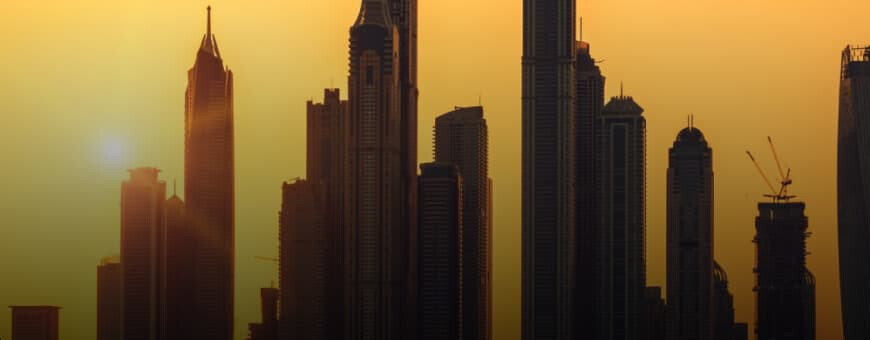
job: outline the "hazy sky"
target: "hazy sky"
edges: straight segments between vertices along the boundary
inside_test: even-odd
[[[162,179],[183,185],[183,108],[186,77],[205,29],[205,0],[129,0],[5,0],[0,11],[0,174],[5,183],[0,190],[0,306],[19,304],[61,304],[62,339],[95,338],[96,267],[101,257],[118,253],[120,184],[127,169],[145,164],[163,169]],[[619,83],[645,108],[648,125],[648,285],[665,285],[665,186],[668,149],[691,113],[715,150],[716,257],[728,273],[739,321],[753,321],[754,206],[766,188],[743,151],[753,149],[771,177],[776,170],[764,137],[773,135],[782,158],[793,171],[793,192],[807,202],[810,221],[809,266],[817,277],[818,339],[841,339],[836,229],[836,127],[839,57],[845,44],[870,42],[866,18],[870,2],[855,0],[710,0],[588,0],[580,3],[584,35],[607,78],[608,97],[618,93]],[[359,0],[213,0],[213,26],[224,60],[235,73],[237,245],[236,339],[244,339],[247,323],[258,319],[258,288],[276,280],[275,264],[253,259],[277,254],[277,215],[282,181],[305,174],[305,100],[321,100],[323,87],[346,88],[348,29],[358,12]],[[490,167],[495,186],[495,339],[519,339],[520,249],[520,73],[522,26],[520,0],[420,0],[420,162],[430,160],[433,118],[457,105],[484,104],[490,129]],[[0,309],[0,338],[10,337],[9,310]]]

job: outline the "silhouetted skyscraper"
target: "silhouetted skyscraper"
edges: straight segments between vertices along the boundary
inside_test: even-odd
[[[328,286],[330,258],[329,249],[330,234],[329,222],[325,205],[325,191],[323,185],[317,185],[305,180],[299,180],[294,183],[284,183],[282,205],[279,219],[279,278],[281,318],[279,330],[282,339],[330,339],[329,318],[330,286]]]
[[[406,316],[409,273],[409,227],[415,223],[404,223],[409,215],[407,190],[402,140],[403,131],[401,110],[399,33],[390,16],[390,9],[386,0],[363,0],[359,16],[350,31],[349,119],[347,146],[345,208],[345,320],[345,340],[366,339],[389,340],[399,339],[406,329],[402,322]]]
[[[190,226],[185,213],[185,204],[173,190],[173,195],[165,202],[166,234],[163,251],[165,258],[165,273],[162,277],[163,281],[161,289],[165,292],[165,302],[162,307],[163,327],[165,334],[164,338],[168,340],[183,340],[190,339],[190,320],[192,316],[191,306],[193,293],[191,284],[193,271],[191,241]]]
[[[323,103],[307,102],[307,176],[310,183],[322,187],[325,191],[324,204],[323,208],[328,219],[328,229],[326,249],[329,269],[325,283],[328,287],[327,308],[328,318],[326,326],[330,338],[337,339],[343,337],[344,317],[344,287],[343,283],[344,273],[343,259],[344,225],[344,207],[346,146],[348,114],[348,102],[341,100],[339,89],[325,89]]]
[[[419,295],[417,317],[419,321],[418,332],[414,338],[422,340],[446,340],[463,339],[463,278],[464,255],[462,245],[464,236],[463,195],[464,184],[457,167],[449,163],[429,163],[421,165],[422,174],[419,178],[419,223],[418,254],[416,264],[419,276],[417,280],[419,287],[417,291]]]
[[[60,307],[52,306],[11,306],[12,314],[12,340],[58,340],[59,332],[59,320],[58,316]]]
[[[102,260],[97,270],[97,340],[121,340],[121,266],[119,257],[110,257]]]
[[[575,301],[573,297],[575,268],[574,177],[574,128],[576,0],[524,0],[523,27],[522,138],[522,336],[523,340],[542,339],[571,339]]]
[[[595,176],[598,187],[596,195],[601,218],[596,234],[595,280],[601,284],[597,289],[595,339],[622,339],[633,340],[638,338],[643,314],[645,275],[646,149],[646,124],[642,108],[630,97],[621,95],[611,99],[603,109],[601,117],[596,120],[595,130],[597,143],[597,171]]]
[[[731,339],[736,340],[747,340],[749,339],[749,335],[748,324],[746,323],[736,323],[734,329],[733,338]]]
[[[275,340],[279,339],[278,334],[278,310],[279,290],[274,288],[260,288],[261,306],[261,323],[249,323],[249,333],[248,340]],[[307,338],[297,338],[300,339],[309,339]]]
[[[668,325],[667,340],[704,340],[713,338],[713,279],[714,273],[713,244],[713,169],[712,152],[702,132],[691,125],[680,132],[669,153],[669,166],[667,174],[667,277]]]
[[[666,311],[667,307],[662,295],[662,291],[661,287],[646,287],[644,299],[644,316],[642,319],[641,333],[638,339],[645,340],[661,340],[665,338],[666,331],[665,327],[666,321]]]
[[[594,256],[596,227],[600,217],[595,197],[596,183],[595,177],[596,161],[595,134],[594,128],[596,119],[600,117],[604,104],[604,91],[605,79],[591,55],[589,43],[580,41],[576,45],[575,106],[574,114],[575,124],[575,202],[576,236],[577,240],[576,253],[576,283],[575,298],[577,302],[576,311],[575,333],[592,336],[596,323],[595,305],[596,281],[593,280],[596,260]]]
[[[870,150],[870,138],[867,120],[870,119],[870,47],[861,47],[847,46],[842,55],[842,62],[840,87],[838,155],[838,186],[839,252],[841,294],[844,336],[844,340],[863,340],[870,339],[870,323],[867,318],[870,313],[870,295],[866,292],[870,284],[870,266],[866,261],[870,256],[870,182],[870,158],[866,157]]]
[[[492,269],[491,238],[489,209],[488,176],[488,130],[482,106],[456,109],[437,118],[435,123],[434,152],[436,162],[456,165],[462,178],[462,229],[462,248],[463,340],[484,340],[492,338],[489,332],[491,326],[491,304],[492,287],[490,281]]]
[[[754,241],[757,247],[755,272],[756,276],[756,340],[815,340],[815,279],[806,267],[806,244],[808,221],[804,214],[805,203],[785,203],[758,203],[759,215],[756,219],[756,235]]]
[[[197,53],[195,65],[188,73],[188,85],[186,93],[185,118],[185,196],[187,202],[186,212],[191,223],[193,259],[191,321],[192,340],[232,340],[234,321],[234,135],[233,112],[233,74],[223,63],[216,40],[211,30],[211,19],[209,6],[208,26]]]
[[[733,340],[735,331],[733,296],[729,291],[727,273],[719,264],[714,262],[713,278],[712,285],[712,293],[711,326],[713,330],[710,340]]]
[[[122,337],[126,340],[148,340],[158,338],[163,334],[162,323],[164,310],[165,292],[163,285],[165,272],[165,259],[163,250],[166,236],[165,211],[166,183],[158,179],[160,170],[153,168],[140,168],[130,171],[130,178],[121,185],[121,281],[122,287],[121,314]]]

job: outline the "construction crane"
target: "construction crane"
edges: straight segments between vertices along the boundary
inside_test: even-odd
[[[787,202],[797,197],[788,194],[788,188],[793,182],[790,177],[791,169],[784,171],[780,161],[771,137],[767,137],[770,148],[778,169],[780,181],[780,190],[776,190],[756,159],[750,151],[745,151],[770,190],[770,194],[765,194],[764,197],[771,198],[775,203],[782,202]]]

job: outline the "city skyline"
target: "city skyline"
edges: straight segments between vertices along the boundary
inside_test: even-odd
[[[597,53],[603,56],[603,57],[607,57],[609,54],[607,50],[602,48],[598,48],[597,51],[600,51]],[[748,175],[745,179],[747,180],[745,186],[748,187],[752,186],[752,182],[748,181],[754,179],[754,177],[751,177],[751,171],[749,177]],[[744,163],[734,163],[734,167],[739,167],[743,164],[747,169],[751,170],[751,165],[747,165],[744,160]],[[656,149],[650,148],[649,152],[651,157],[655,154],[657,153],[661,153],[662,151],[658,149]],[[660,179],[657,179],[652,176],[649,179],[650,184],[660,181]],[[422,119],[421,118],[421,123],[420,125],[425,127],[426,126],[428,122],[426,120]],[[497,183],[502,183],[498,181],[498,177],[504,177],[503,173],[499,172],[501,173],[497,173],[497,177],[496,179]],[[741,296],[745,295],[744,289],[736,294],[739,297],[743,297]],[[499,188],[504,187],[506,188],[504,189],[510,190],[511,185],[500,185]],[[732,272],[735,270],[733,265],[729,265],[727,266]],[[504,146],[500,146],[497,148],[501,150],[506,149],[511,149]],[[244,255],[238,254],[237,253],[237,258],[242,259]],[[500,203],[497,205],[497,209],[505,209],[500,207],[498,207],[504,203]],[[500,226],[498,222],[496,222],[496,228],[500,228]],[[645,101],[647,97],[642,97],[638,96],[642,99],[641,100]],[[723,143],[721,137],[716,141],[721,141],[718,143]],[[599,42],[593,39],[589,39],[591,40],[597,44]],[[258,264],[251,264],[247,266],[258,266]],[[668,134],[672,134],[674,132],[672,131],[668,131]],[[163,164],[159,162],[154,162],[153,163],[159,164]],[[806,196],[811,197],[810,194],[805,194]],[[293,105],[293,107],[298,107],[298,105]],[[616,67],[622,67],[624,66],[620,65]],[[820,250],[815,250],[814,252],[818,252]],[[236,328],[239,328],[239,325],[237,324]],[[632,91],[633,94],[636,94],[636,92]],[[274,207],[269,208],[273,210],[274,210]],[[425,129],[421,129],[421,131],[425,131]],[[612,78],[614,77],[608,73],[611,77]],[[658,111],[654,112],[657,113],[661,113]],[[111,253],[111,251],[107,252],[104,253]],[[815,221],[815,217],[813,217],[814,222]],[[626,67],[628,67],[628,65],[624,65]],[[274,213],[272,216],[274,219]],[[498,246],[498,242],[496,246],[497,248]],[[242,302],[242,299],[238,300]],[[498,212],[496,215],[499,216]],[[145,162],[147,163],[145,164],[149,163],[151,162]],[[499,282],[503,282],[501,281],[496,281]],[[629,86],[631,86],[630,84],[629,82]],[[470,101],[472,100],[468,100],[466,101]],[[286,176],[288,175],[284,175],[282,176]],[[748,190],[746,191],[750,191],[752,190]],[[649,243],[653,243],[655,242],[651,242]],[[247,300],[247,297],[246,299],[243,300]],[[664,128],[661,129],[664,130]],[[420,148],[423,149],[423,147]],[[785,152],[788,153],[788,151]],[[752,198],[755,199],[755,197]],[[250,251],[247,252],[250,253]],[[505,151],[500,151],[503,152]],[[794,158],[796,157],[791,157]],[[802,170],[805,171],[807,170]],[[498,231],[497,234],[498,236]],[[742,292],[744,293],[739,293]]]

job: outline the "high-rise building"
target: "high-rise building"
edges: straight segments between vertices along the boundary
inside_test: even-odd
[[[665,338],[666,330],[666,313],[667,307],[662,295],[662,291],[661,287],[646,287],[644,298],[644,316],[642,319],[642,330],[638,339],[645,340],[661,340]]]
[[[593,335],[589,332],[595,330],[596,281],[592,279],[595,271],[595,230],[599,218],[595,196],[596,184],[595,177],[595,121],[601,114],[604,104],[604,91],[605,79],[590,52],[590,45],[586,42],[579,41],[576,48],[575,99],[574,117],[575,121],[575,182],[576,262],[576,278],[575,285],[576,313],[575,333]]]
[[[714,274],[713,243],[713,169],[712,151],[702,132],[691,125],[680,131],[669,153],[669,167],[667,173],[667,296],[668,305],[667,340],[696,340],[713,338],[713,278]]]
[[[713,332],[709,339],[714,340],[733,340],[735,330],[733,296],[729,291],[727,273],[719,264],[714,262],[712,289],[712,300],[711,325]]]
[[[597,163],[595,176],[598,189],[596,195],[600,217],[596,233],[594,280],[600,284],[596,288],[595,318],[597,322],[594,339],[620,339],[633,340],[638,338],[643,311],[644,290],[646,286],[645,273],[646,151],[646,124],[642,109],[631,97],[620,95],[609,100],[595,126]]]
[[[324,186],[315,184],[305,180],[299,180],[294,183],[284,183],[283,190],[282,206],[279,218],[279,255],[280,321],[279,331],[281,339],[330,339],[331,331],[329,327],[329,291],[328,280],[330,259],[329,248],[330,233],[327,213],[324,207],[325,195]]]
[[[165,260],[165,271],[161,288],[165,293],[165,301],[163,305],[162,320],[165,340],[179,340],[190,339],[190,332],[191,304],[193,293],[191,289],[191,274],[194,270],[192,263],[191,238],[189,227],[185,212],[185,204],[178,196],[174,190],[173,195],[165,202],[166,235],[163,249]]]
[[[58,340],[59,334],[59,311],[60,307],[52,306],[11,306],[12,314],[12,340]]]
[[[393,22],[387,0],[363,0],[359,16],[350,31],[349,116],[348,123],[346,171],[344,264],[345,268],[345,340],[366,339],[391,340],[398,339],[408,330],[403,322],[409,303],[406,298],[409,291],[409,234],[411,222],[403,223],[403,219],[411,214],[408,210],[408,196],[402,193],[406,190],[401,138],[402,134],[399,31]]]
[[[870,150],[870,131],[866,122],[870,117],[870,47],[847,46],[842,55],[840,88],[838,154],[838,200],[840,281],[844,336],[844,340],[863,340],[870,339],[870,322],[866,319],[870,312],[870,294],[866,291],[870,284],[870,266],[866,261],[870,256],[870,204],[870,183],[867,179],[870,174],[870,160],[866,156]]]
[[[325,89],[323,103],[307,102],[307,177],[309,182],[324,189],[323,208],[327,217],[328,229],[326,251],[329,270],[326,274],[328,318],[325,325],[330,338],[337,339],[342,337],[344,324],[343,297],[344,287],[343,283],[344,271],[343,263],[345,168],[346,145],[348,114],[348,102],[340,99],[340,91],[336,89]]]
[[[97,340],[117,340],[121,339],[121,266],[119,257],[109,257],[103,259],[97,269]]]
[[[735,340],[748,340],[749,338],[749,332],[748,328],[749,328],[747,323],[736,323],[734,329],[734,331],[732,339]]]
[[[804,214],[805,204],[790,202],[758,203],[759,214],[756,218],[756,266],[754,270],[756,274],[756,327],[755,331],[757,340],[776,340],[780,339],[815,340],[815,279],[806,266],[806,244],[808,220]]]
[[[193,238],[191,243],[193,271],[191,279],[192,293],[190,320],[192,340],[233,340],[234,319],[234,173],[233,74],[223,63],[216,39],[211,29],[211,7],[209,9],[207,29],[197,53],[195,65],[189,70],[185,110],[185,188],[186,210]]]
[[[523,28],[522,135],[522,334],[523,340],[542,339],[571,339],[574,321],[575,258],[574,187],[574,128],[576,0],[524,0]]]
[[[418,270],[418,308],[416,320],[419,320],[418,331],[414,338],[424,340],[444,340],[463,339],[464,275],[463,267],[465,264],[462,244],[464,240],[464,184],[458,168],[450,163],[436,163],[421,164],[422,173],[419,179],[419,212],[417,256],[416,266]]]
[[[166,232],[165,211],[166,183],[158,179],[160,170],[153,168],[139,168],[130,171],[130,178],[121,185],[121,285],[122,289],[121,300],[121,326],[123,340],[147,340],[159,337],[163,334],[163,304],[165,300],[165,291],[163,287],[165,268],[164,246]]]
[[[488,146],[488,130],[482,107],[470,107],[456,109],[437,118],[435,123],[434,152],[436,162],[452,164],[456,166],[462,179],[462,229],[462,272],[463,283],[462,288],[463,340],[484,340],[491,339],[489,332],[491,325],[491,306],[492,284],[488,280],[491,276],[492,269],[491,238],[489,209]]]
[[[249,333],[248,340],[275,340],[279,339],[278,334],[278,322],[279,290],[275,288],[261,288],[260,292],[261,302],[261,322],[249,324]]]

